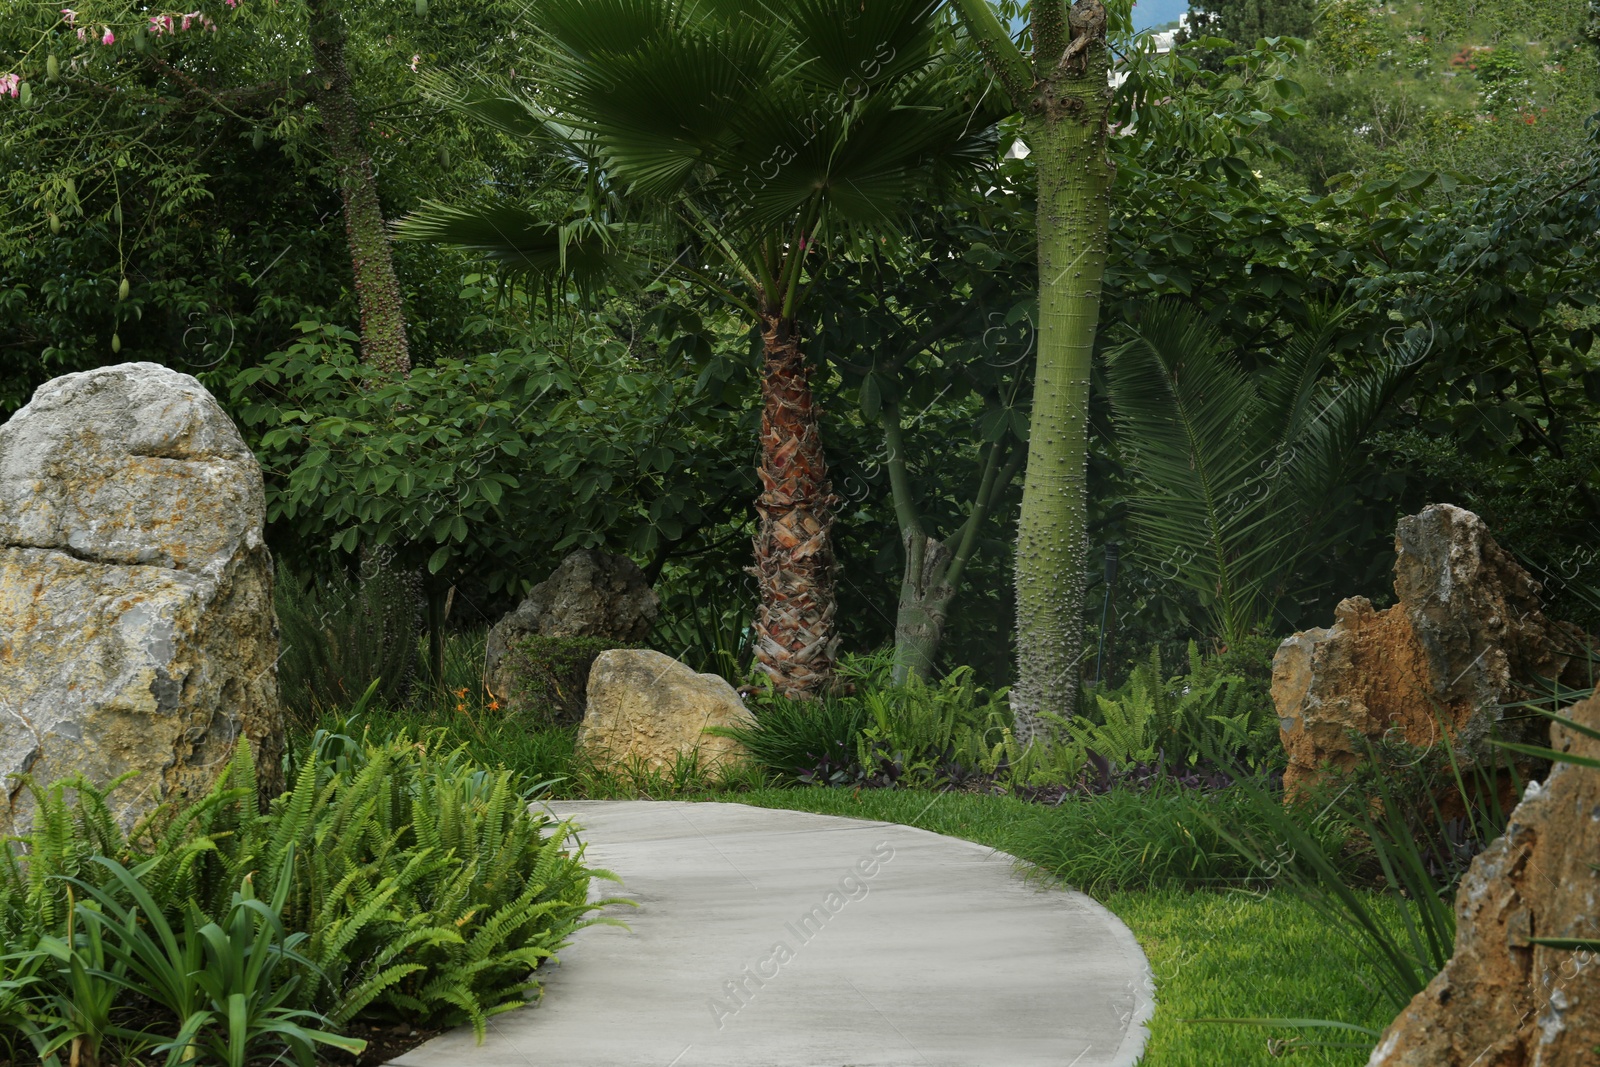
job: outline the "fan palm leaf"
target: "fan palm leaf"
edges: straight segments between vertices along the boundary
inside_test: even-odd
[[[535,0],[541,62],[534,93],[434,76],[423,87],[439,102],[574,163],[585,192],[561,215],[528,207],[427,204],[399,227],[401,236],[472,248],[509,270],[564,280],[613,269],[622,256],[642,257],[672,243],[679,253],[664,265],[750,314],[764,344],[762,454],[755,569],[762,591],[755,644],[762,666],[785,694],[813,696],[830,680],[835,646],[831,534],[834,501],[801,343],[808,284],[837,236],[892,231],[907,201],[933,183],[972,171],[993,156],[996,109],[984,109],[980,64],[962,52],[935,0],[795,0],[778,6],[756,0]],[[676,233],[660,233],[667,219],[677,220]]]

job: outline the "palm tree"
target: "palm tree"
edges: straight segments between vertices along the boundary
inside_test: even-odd
[[[1337,376],[1329,357],[1345,312],[1313,309],[1304,328],[1284,340],[1264,367],[1249,372],[1215,329],[1191,308],[1164,302],[1144,308],[1129,322],[1127,339],[1108,353],[1108,381],[1121,449],[1136,480],[1128,505],[1143,565],[1195,590],[1210,615],[1215,635],[1232,646],[1267,621],[1302,564],[1346,533],[1335,501],[1363,456],[1360,448],[1427,349],[1421,339],[1408,340],[1368,369]]]
[[[779,4],[726,0],[542,0],[532,8],[545,55],[533,91],[433,82],[438,98],[503,130],[544,144],[575,162],[583,187],[564,216],[553,221],[549,210],[501,203],[428,206],[402,222],[400,235],[478,249],[511,268],[538,274],[588,272],[668,246],[678,254],[657,267],[685,277],[744,313],[761,338],[763,403],[754,568],[762,597],[756,621],[756,656],[780,693],[810,697],[827,686],[836,656],[833,527],[835,505],[803,346],[807,295],[827,254],[892,229],[904,203],[931,183],[976,168],[993,157],[990,110],[975,69],[950,48],[953,37],[934,0],[792,0]]]

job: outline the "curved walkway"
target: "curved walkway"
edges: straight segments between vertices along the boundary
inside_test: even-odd
[[[1121,1067],[1138,1061],[1152,1004],[1146,959],[1126,926],[1082,893],[1025,883],[1013,870],[1013,858],[975,844],[904,826],[724,803],[594,801],[551,803],[550,810],[581,825],[590,864],[616,872],[624,884],[596,882],[598,893],[630,897],[641,906],[614,910],[632,929],[598,926],[583,931],[544,976],[545,996],[536,1006],[492,1018],[487,1043],[476,1048],[470,1028],[438,1037],[394,1061],[406,1067]]]

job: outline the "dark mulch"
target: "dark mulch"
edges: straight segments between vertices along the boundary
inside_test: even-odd
[[[419,1030],[408,1024],[367,1024],[356,1022],[347,1027],[346,1035],[367,1041],[367,1048],[358,1058],[335,1052],[326,1054],[321,1062],[328,1067],[376,1067],[389,1062],[444,1031],[441,1030]]]

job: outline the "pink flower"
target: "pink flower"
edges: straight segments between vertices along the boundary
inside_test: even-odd
[[[82,41],[86,40],[87,32],[85,28],[79,27],[77,30],[77,36],[78,40]]]
[[[226,5],[231,9],[236,7],[238,3],[238,0],[225,0]]]
[[[410,70],[415,73],[418,69],[418,65],[420,60],[420,55],[415,54],[411,57]]]
[[[20,77],[14,73],[8,73],[0,76],[0,95],[8,94],[14,98],[19,97],[20,87]]]
[[[181,30],[186,31],[190,29],[193,20],[198,16],[198,12],[186,13],[181,16]]]
[[[107,46],[114,44],[116,37],[108,25],[104,30],[101,40],[102,45]]]
[[[67,25],[71,26],[75,24],[75,20],[77,16],[77,12],[73,9],[64,8],[60,11]]]

